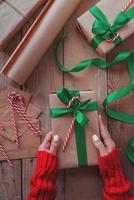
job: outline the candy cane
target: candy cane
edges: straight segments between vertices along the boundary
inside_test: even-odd
[[[3,155],[8,163],[9,165],[9,166],[13,167],[13,165],[8,156],[2,144],[0,142],[0,150],[3,154]]]
[[[9,93],[8,99],[11,113],[12,123],[15,133],[16,143],[17,147],[19,147],[20,146],[19,135],[17,126],[15,116],[13,105],[12,99],[10,99],[10,95]]]
[[[39,127],[37,127],[37,125],[32,122],[32,121],[23,111],[17,104],[17,100],[18,101],[23,105],[24,105],[24,98],[19,94],[15,92],[10,92],[8,95],[8,99],[10,107],[12,120],[13,127],[15,131],[16,139],[16,143],[18,147],[19,145],[19,137],[18,130],[16,124],[15,115],[15,111],[17,112],[22,119],[23,120],[24,120],[27,125],[32,131],[34,134],[38,135],[42,135],[40,129],[39,131]]]
[[[63,152],[64,152],[68,144],[70,138],[72,134],[75,121],[75,117],[71,122],[71,124],[68,130],[68,132],[65,138],[63,146]]]
[[[67,146],[71,136],[72,136],[74,124],[75,124],[75,118],[73,118],[73,121],[72,119],[71,124],[69,128],[66,136],[64,140],[62,149],[63,151],[64,152]],[[67,108],[70,108],[74,100],[79,100],[80,102],[80,97],[78,96],[74,96],[69,102],[67,106]]]
[[[127,11],[130,6],[131,6],[134,1],[134,0],[129,0],[126,4],[122,10],[123,12]]]
[[[35,135],[41,135],[41,133],[39,129],[31,120],[18,106],[19,105],[15,105],[14,103],[13,107],[14,109],[20,116],[25,122],[28,126],[33,132]]]

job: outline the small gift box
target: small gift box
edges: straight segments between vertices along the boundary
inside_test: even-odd
[[[59,135],[61,139],[61,143],[59,151],[59,168],[70,168],[86,166],[93,165],[97,165],[98,161],[98,153],[92,143],[92,135],[95,134],[99,136],[98,120],[97,109],[97,102],[93,100],[96,100],[96,96],[94,91],[83,91],[79,92],[78,90],[74,89],[69,90],[62,88],[57,90],[56,94],[50,94],[50,103],[51,123],[52,129],[54,133]]]
[[[116,0],[112,0],[108,1],[106,0],[102,0],[94,6],[88,10],[81,16],[77,19],[77,24],[79,29],[84,36],[91,45],[92,47],[96,49],[97,53],[102,56],[104,56],[109,52],[116,46],[114,45],[118,45],[127,38],[134,33],[134,7],[132,7],[134,4],[131,0],[127,5],[127,0],[118,1]]]

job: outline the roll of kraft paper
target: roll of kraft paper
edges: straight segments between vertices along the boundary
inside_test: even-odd
[[[43,55],[47,50],[60,31],[61,31],[65,23],[71,15],[80,2],[82,0],[49,0],[48,2],[27,33],[23,39],[9,59],[3,68],[1,72],[6,75],[11,79],[17,82],[18,84],[23,85],[37,65],[39,61]]]

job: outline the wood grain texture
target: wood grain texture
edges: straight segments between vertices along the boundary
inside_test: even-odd
[[[21,161],[19,160],[15,160],[17,161],[13,161],[14,168],[9,167],[9,166],[6,162],[2,162],[0,165],[0,199],[3,200],[10,200],[12,199],[17,200],[21,200],[21,168]]]
[[[5,0],[11,7],[23,16],[28,19],[29,19],[29,18],[40,6],[45,4],[47,0],[23,0],[23,3],[22,0]]]
[[[33,172],[35,165],[36,159],[23,159],[22,162],[22,181],[23,179],[22,184],[22,199],[25,200],[29,192],[30,188],[30,179],[33,173]]]
[[[47,0],[37,0],[39,1],[33,0],[28,0],[30,1],[23,0],[23,4],[21,0],[2,0],[4,1],[0,1],[0,41],[0,49],[5,49],[8,43],[11,39],[20,29],[26,22],[30,21],[29,18],[34,14],[37,10],[41,8],[41,5],[44,6]]]
[[[13,170],[12,168],[8,166],[7,162],[1,162],[0,165],[0,199],[3,200],[10,200],[12,199],[17,200],[21,200],[21,187],[22,189],[21,180],[21,160],[16,160],[12,162],[14,166]],[[0,68],[2,68],[4,63],[5,63],[8,58],[16,45],[20,37],[19,34],[18,34],[10,44],[5,52],[0,51]],[[11,81],[6,77],[2,75],[0,75],[0,85],[3,86],[9,85],[14,87],[19,88],[19,86],[15,83]]]
[[[117,121],[118,120],[113,120],[109,117],[108,124],[109,130],[114,140],[119,148],[121,156],[122,164],[124,167],[125,173],[128,178],[134,183],[134,177],[132,174],[133,166],[126,157],[126,150],[127,144],[130,138],[130,137],[134,135],[134,125],[121,122]],[[108,71],[108,93],[109,93],[116,89],[120,87],[125,86],[130,82],[127,65],[126,61],[115,66],[112,66]],[[118,110],[126,112],[130,114],[134,114],[134,106],[133,101],[134,97],[134,93],[132,93],[117,101],[112,104],[112,107]],[[107,60],[111,61],[114,57],[116,55],[121,51],[125,50],[134,51],[134,48],[132,44],[132,41],[134,41],[134,35],[133,35],[125,41],[119,46],[114,49],[108,56]],[[132,186],[133,190],[134,192],[134,186],[133,188]]]
[[[51,128],[49,110],[49,99],[48,97],[49,93],[55,92],[56,88],[65,86],[68,87],[74,86],[82,90],[88,90],[92,89],[96,90],[99,104],[99,110],[103,116],[104,122],[107,126],[107,118],[102,109],[102,103],[107,93],[120,86],[125,85],[129,82],[129,78],[127,70],[126,63],[122,63],[117,66],[113,67],[107,71],[100,70],[94,67],[92,67],[84,72],[72,76],[71,74],[62,74],[57,68],[54,55],[55,49],[55,42],[53,44],[42,58],[36,69],[23,87],[23,89],[33,93],[32,103],[41,109],[42,109],[43,113],[41,117],[42,128],[44,132],[44,136]],[[57,186],[58,192],[56,200],[102,200],[101,194],[102,186],[101,178],[98,171],[98,167],[94,167],[92,168],[74,169],[63,171],[59,171],[59,175],[57,181]],[[8,167],[7,163],[3,162],[0,163],[0,200],[25,200],[26,197],[29,191],[29,182],[35,165],[36,159],[23,159],[22,161],[18,160],[14,161],[14,170]],[[93,50],[87,44],[75,27],[75,19],[85,11],[92,5],[98,1],[92,0],[89,2],[88,0],[84,0],[65,26],[65,31],[67,31],[71,34],[65,43],[64,50],[61,54],[61,58],[63,58],[64,62],[67,66],[70,66],[82,59],[88,58],[96,56]],[[133,130],[134,126],[109,119],[108,122],[110,132],[113,138],[119,147],[121,155],[121,159],[124,167],[125,173],[132,181],[134,184],[134,177],[132,177],[133,171],[133,165],[126,159],[125,151],[128,140],[133,134]],[[26,32],[34,18],[32,18],[30,22],[26,24],[24,28],[19,32],[9,44],[5,52],[0,51],[0,69],[2,67],[22,37]],[[130,112],[134,112],[133,101],[133,93],[126,98],[121,100],[118,103],[111,105],[122,110]],[[110,60],[122,49],[134,50],[132,46],[132,41],[134,37],[131,37],[118,47],[115,48],[108,56],[108,60]],[[0,77],[0,84],[5,85],[9,84],[13,86],[18,87],[17,85],[2,75]],[[83,77],[84,74],[87,78]]]
[[[11,7],[4,1],[3,0],[0,4],[0,48],[4,48],[7,43],[19,29],[22,25],[26,21],[22,15],[21,15]]]
[[[66,170],[65,183],[65,199],[69,199],[78,200],[84,199],[95,200],[102,199],[101,194],[101,187],[102,189],[101,179],[99,175],[97,167],[93,168],[89,167],[90,168],[80,169]],[[69,37],[64,46],[64,64],[67,66],[73,66],[77,62],[83,59],[98,57],[94,50],[88,45],[86,41],[84,41],[80,33],[77,31],[75,23],[76,19],[79,15],[90,7],[93,3],[93,1],[84,1],[84,4],[83,1],[71,18],[67,23],[65,27],[65,31],[69,32]],[[87,69],[79,73],[67,74],[64,75],[64,87],[76,87],[80,90],[95,90],[97,95],[97,99],[100,106],[100,111],[102,114],[102,102],[106,94],[107,88],[107,73],[94,67],[89,68],[91,69]]]
[[[38,107],[42,110],[42,114],[40,118],[41,120],[41,126],[44,133],[44,134],[43,138],[47,132],[51,130],[50,118],[49,109],[49,93],[54,93],[56,89],[56,88],[64,86],[63,85],[63,74],[57,68],[55,61],[55,46],[57,41],[55,41],[48,51],[43,57],[38,65],[36,69],[32,74],[26,83],[23,87],[23,89],[33,93],[33,95],[32,99],[32,103]],[[57,200],[63,200],[64,190],[64,171],[60,172],[57,181],[57,185],[58,191],[57,196]],[[25,170],[28,166],[29,170],[29,171],[33,171],[33,166],[29,165],[29,161],[28,160],[26,161],[24,160],[25,165],[23,165],[23,176],[27,178],[27,171]],[[30,175],[29,178],[25,184],[26,179],[23,179],[23,185],[27,184],[27,190],[23,190],[23,198],[27,195],[29,191],[28,182],[30,182]],[[22,34],[26,34],[25,33],[29,27],[28,23],[23,30]]]

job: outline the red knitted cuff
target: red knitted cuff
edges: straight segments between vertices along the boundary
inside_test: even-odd
[[[37,154],[37,158],[36,167],[38,168],[42,168],[49,169],[49,171],[56,171],[58,167],[58,158],[57,156],[46,151],[38,151]]]
[[[114,193],[112,194],[127,192],[130,188],[130,182],[126,179],[125,178],[122,169],[121,164],[120,162],[117,148],[115,148],[107,155],[99,158],[99,162],[100,172],[102,176],[105,186],[105,190],[109,193]]]

